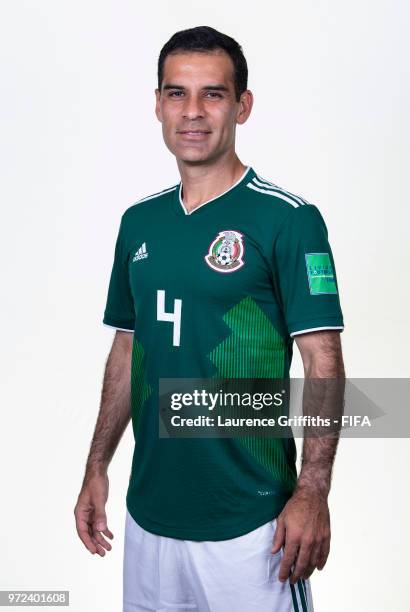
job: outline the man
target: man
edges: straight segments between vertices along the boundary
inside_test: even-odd
[[[343,323],[334,264],[324,222],[316,206],[260,177],[252,167],[243,165],[235,151],[235,125],[244,123],[251,113],[253,98],[247,87],[247,65],[240,46],[233,39],[207,26],[177,32],[164,46],[159,57],[156,108],[166,146],[175,155],[181,179],[180,183],[148,196],[127,209],[121,219],[103,323],[117,329],[106,367],[100,411],[75,512],[78,534],[90,553],[103,555],[111,549],[105,507],[108,495],[107,467],[130,417],[136,442],[127,497],[124,561],[124,612],[133,610],[265,611],[313,611],[309,577],[315,568],[322,569],[328,556],[330,537],[328,498],[336,441],[305,439],[301,472],[297,478],[294,439],[254,439],[254,443],[232,438],[167,439],[158,435],[159,382],[160,378],[288,378],[294,337],[302,356],[306,377],[344,377],[340,340]]]

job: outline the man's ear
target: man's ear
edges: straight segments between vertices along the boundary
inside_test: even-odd
[[[236,118],[237,124],[241,124],[245,123],[249,116],[251,112],[253,104],[253,93],[249,90],[247,90],[241,94],[238,111]]]
[[[162,122],[162,115],[160,105],[160,91],[157,87],[157,89],[155,89],[156,102],[155,107],[155,113],[159,121]]]

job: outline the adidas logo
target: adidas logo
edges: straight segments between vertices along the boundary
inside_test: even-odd
[[[136,252],[134,256],[132,261],[135,262],[137,261],[148,257],[148,253],[146,247],[146,243],[144,242],[141,246]]]

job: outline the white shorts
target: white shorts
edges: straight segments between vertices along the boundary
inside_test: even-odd
[[[157,535],[147,531],[137,524],[126,510],[123,577],[123,612],[183,612],[187,611],[206,612],[313,612],[313,606],[310,581],[301,579],[293,586],[287,581],[283,583],[278,580],[279,565],[283,554],[283,549],[273,556],[270,552],[272,540],[276,527],[275,519],[242,536],[222,541],[197,541],[177,539]]]

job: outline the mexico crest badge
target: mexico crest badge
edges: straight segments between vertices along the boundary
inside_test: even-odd
[[[243,255],[244,253],[243,236],[240,232],[232,230],[222,230],[212,242],[209,247],[208,253],[204,258],[208,265],[213,269],[219,272],[232,272],[237,270],[244,265]]]

